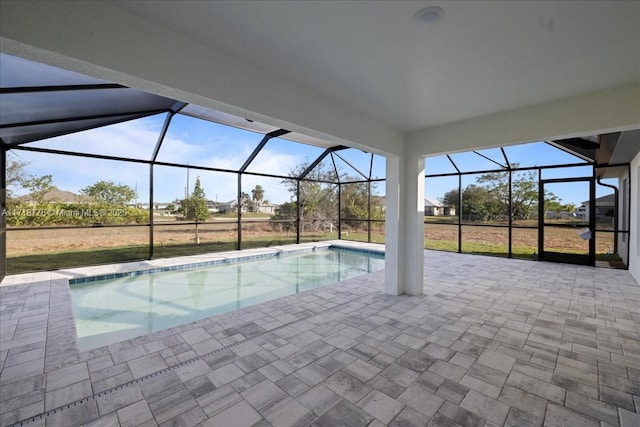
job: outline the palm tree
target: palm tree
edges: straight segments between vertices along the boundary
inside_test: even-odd
[[[263,200],[264,192],[264,190],[261,185],[256,185],[254,189],[251,190],[253,203],[253,211],[256,212],[258,211],[258,208]]]

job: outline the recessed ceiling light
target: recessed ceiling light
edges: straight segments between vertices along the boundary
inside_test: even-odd
[[[439,20],[444,15],[444,11],[441,7],[437,6],[430,6],[420,10],[413,15],[413,21],[417,23],[422,26],[428,26],[432,25]]]

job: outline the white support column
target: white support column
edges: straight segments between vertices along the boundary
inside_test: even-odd
[[[385,292],[394,295],[399,295],[405,293],[412,295],[423,294],[424,251],[424,158],[410,158],[404,154],[398,157],[388,156],[386,160],[386,207]]]

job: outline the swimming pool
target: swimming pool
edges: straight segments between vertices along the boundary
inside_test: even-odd
[[[79,349],[84,351],[165,329],[233,310],[304,291],[383,269],[384,265],[384,255],[336,249],[326,249],[293,254],[269,255],[261,259],[248,260],[241,258],[233,261],[225,260],[222,265],[194,268],[157,272],[141,271],[125,273],[123,277],[113,278],[106,276],[70,280],[70,285]]]

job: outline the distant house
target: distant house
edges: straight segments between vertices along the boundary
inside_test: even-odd
[[[595,213],[596,217],[614,217],[615,213],[615,195],[616,194],[613,193],[594,199],[595,205]],[[589,217],[589,201],[584,201],[575,211],[576,215],[588,219]]]
[[[169,203],[158,203],[154,205],[154,209],[166,209],[172,205],[174,213],[178,211],[181,206],[181,200],[177,200]],[[220,211],[218,203],[214,201],[210,200],[206,200],[207,209],[209,213],[217,213]]]
[[[206,200],[207,208],[209,213],[217,213],[220,211],[218,203],[211,200]]]
[[[223,213],[232,212],[237,212],[238,210],[238,201],[235,199],[232,200],[227,202],[221,202],[217,204],[217,209],[218,207],[219,212]],[[248,210],[243,205],[242,212],[246,212]]]
[[[260,204],[254,207],[256,208],[255,212],[268,214],[272,215],[275,214],[275,210],[277,206],[278,205],[270,204]]]
[[[424,216],[451,216],[455,215],[455,207],[447,206],[436,200],[429,198],[424,198]]]

